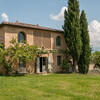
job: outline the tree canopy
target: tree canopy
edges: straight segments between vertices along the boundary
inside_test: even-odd
[[[0,44],[0,62],[2,66],[6,69],[7,73],[7,74],[13,70],[13,68],[17,66],[19,61],[20,58],[20,62],[26,61],[27,62],[35,61],[35,59],[37,55],[37,51],[38,47],[33,45],[29,45],[28,43],[19,43],[16,41],[17,40],[13,38],[10,42],[11,43],[10,47],[4,49],[2,44]]]
[[[82,10],[80,18],[80,28],[81,32],[82,44],[82,48],[81,52],[82,50],[78,64],[80,74],[81,73],[86,74],[88,72],[90,61],[91,50],[90,45],[90,41],[88,29],[88,23],[86,17],[85,11],[83,10]]]
[[[79,1],[77,0],[69,0],[68,3],[68,11],[65,10],[65,14],[64,19],[65,17],[63,29],[64,29],[64,35],[67,46],[67,51],[68,49],[69,53],[71,56],[73,60],[73,71],[75,71],[75,68],[76,64],[80,57],[82,44],[81,38],[80,25],[80,20],[79,13],[80,15],[79,5]]]

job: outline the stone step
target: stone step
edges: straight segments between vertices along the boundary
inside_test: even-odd
[[[44,75],[42,74],[47,74],[47,72],[40,72],[39,74]]]

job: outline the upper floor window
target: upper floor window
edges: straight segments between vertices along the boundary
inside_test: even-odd
[[[60,36],[57,36],[56,41],[56,46],[61,46],[61,41]]]
[[[18,42],[23,43],[25,42],[25,34],[23,32],[19,32],[18,35]]]

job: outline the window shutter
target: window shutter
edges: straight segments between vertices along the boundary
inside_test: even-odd
[[[36,60],[36,73],[40,73],[40,57],[37,57]]]
[[[52,72],[51,60],[51,56],[49,56],[48,59],[48,66],[49,72]]]

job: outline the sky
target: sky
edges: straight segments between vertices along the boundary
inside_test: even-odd
[[[69,0],[0,0],[0,23],[2,23],[2,21],[12,22],[16,22],[16,20],[23,23],[34,24],[34,25],[39,24],[41,26],[57,29],[62,29],[62,26],[64,22],[64,12],[65,8],[67,11],[68,1]],[[88,25],[89,32],[91,43],[92,46],[94,51],[96,50],[100,50],[100,10],[100,0],[79,0],[80,4],[80,11],[85,10],[88,22],[89,27]]]

